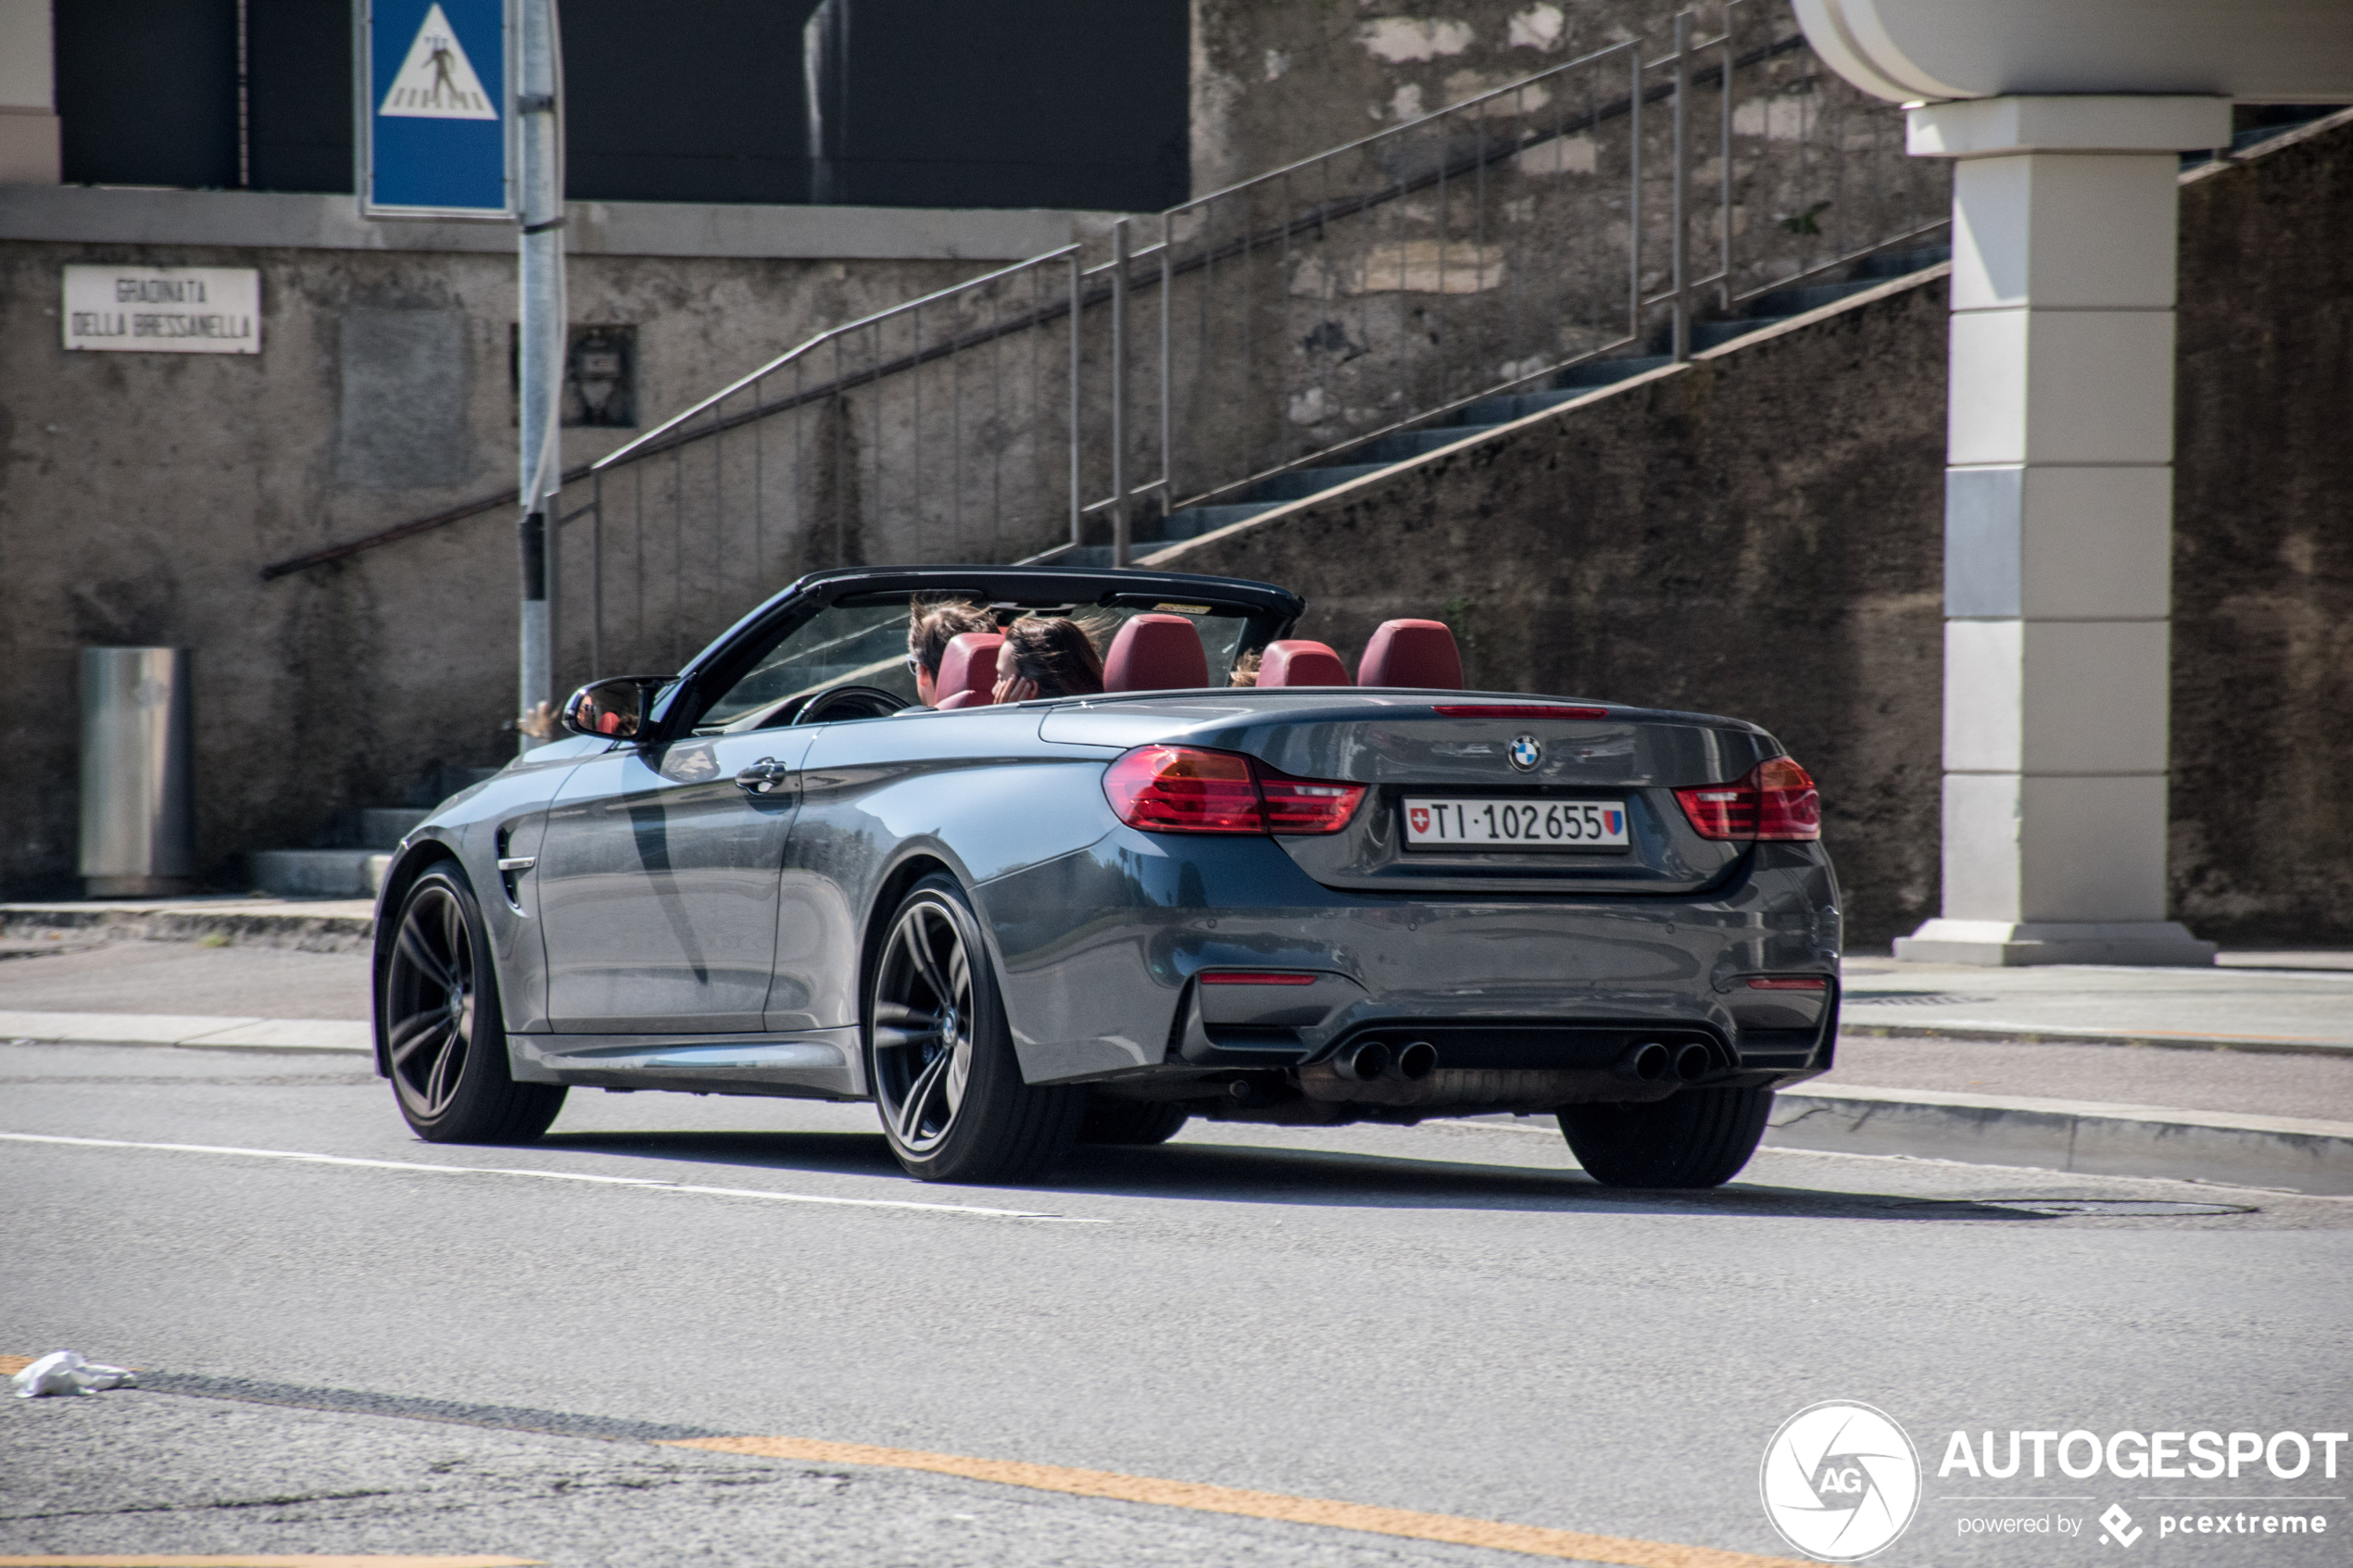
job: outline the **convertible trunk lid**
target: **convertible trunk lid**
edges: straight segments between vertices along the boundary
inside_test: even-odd
[[[1519,696],[1425,692],[1276,692],[1111,698],[1054,709],[1041,725],[1041,739],[1118,748],[1156,742],[1243,752],[1292,777],[1365,784],[1368,793],[1343,831],[1328,835],[1277,836],[1284,850],[1319,883],[1340,889],[1401,892],[1687,894],[1721,879],[1746,845],[1701,837],[1677,803],[1675,788],[1733,782],[1781,749],[1767,734],[1737,720]],[[1608,829],[1602,843],[1563,842],[1561,824],[1568,818]]]

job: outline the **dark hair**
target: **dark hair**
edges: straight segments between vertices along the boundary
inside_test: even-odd
[[[994,630],[994,621],[986,608],[965,601],[926,602],[918,597],[911,601],[908,650],[926,673],[937,679],[946,647],[956,635],[968,633],[987,633]]]
[[[1101,694],[1104,690],[1102,665],[1086,627],[1068,618],[1025,617],[1005,629],[1005,646],[1013,650],[1018,675],[1035,683],[1040,697]]]

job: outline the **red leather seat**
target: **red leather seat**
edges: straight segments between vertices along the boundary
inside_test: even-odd
[[[1358,685],[1461,690],[1463,675],[1459,654],[1450,629],[1435,621],[1401,619],[1387,621],[1378,626],[1366,646],[1357,670]]]
[[[1209,685],[1206,659],[1198,633],[1189,620],[1172,614],[1148,613],[1130,618],[1116,633],[1104,660],[1104,690],[1113,692],[1199,688]]]
[[[1257,684],[1258,687],[1346,686],[1352,684],[1343,662],[1333,649],[1318,641],[1285,639],[1268,643],[1263,653]]]
[[[1004,639],[1000,633],[964,633],[951,639],[943,652],[938,675],[935,684],[936,708],[945,709],[989,704],[997,679],[999,650]]]

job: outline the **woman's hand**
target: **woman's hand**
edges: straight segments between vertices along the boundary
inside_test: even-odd
[[[539,744],[545,744],[559,738],[559,718],[549,702],[543,701],[520,715],[516,727],[527,737]]]
[[[1035,698],[1038,694],[1036,683],[1029,679],[1016,675],[999,679],[994,688],[991,699],[992,704],[1016,703]]]

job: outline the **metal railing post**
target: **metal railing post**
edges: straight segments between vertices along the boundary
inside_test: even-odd
[[[1163,516],[1173,510],[1174,486],[1172,343],[1172,295],[1173,214],[1162,213],[1159,291],[1159,377],[1161,469],[1160,499]]]
[[[1113,499],[1113,528],[1112,566],[1125,569],[1129,563],[1131,534],[1126,473],[1126,336],[1129,249],[1126,218],[1114,221],[1112,287],[1111,410],[1111,470]]]
[[[1689,102],[1691,88],[1690,39],[1692,12],[1681,11],[1673,19],[1674,87],[1671,239],[1672,358],[1679,362],[1688,359],[1691,350],[1689,281]]]
[[[1067,321],[1069,339],[1067,400],[1067,450],[1070,544],[1075,549],[1083,544],[1083,500],[1081,489],[1081,327],[1083,317],[1083,279],[1080,255],[1075,246],[1067,259],[1069,299]]]
[[[1643,50],[1639,40],[1626,48],[1629,72],[1629,149],[1628,313],[1626,332],[1629,338],[1640,338],[1642,330],[1643,300],[1642,259],[1643,251],[1642,148],[1643,113]]]
[[[1719,275],[1718,308],[1726,315],[1730,314],[1733,289],[1732,258],[1734,116],[1735,29],[1742,0],[1729,0],[1725,7],[1720,47],[1721,67],[1719,102]]]

